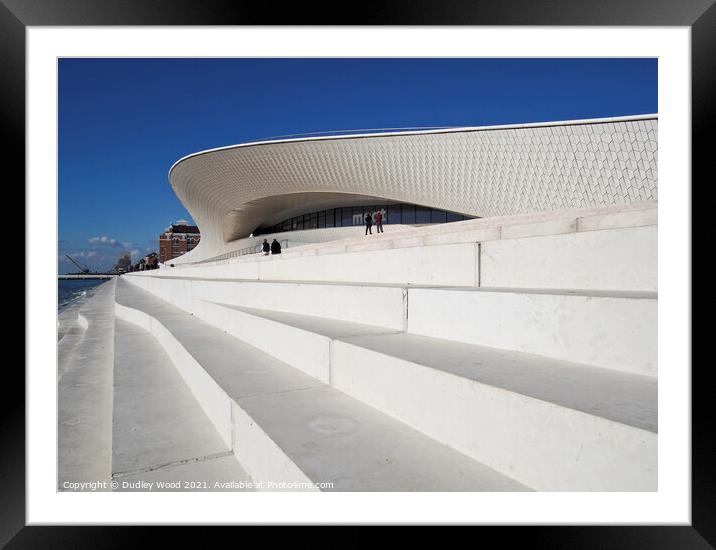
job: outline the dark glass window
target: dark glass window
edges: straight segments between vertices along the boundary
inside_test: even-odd
[[[366,212],[372,212],[371,207],[367,206],[359,206],[357,207],[353,207],[352,212],[353,210],[353,225],[365,225],[365,216]]]
[[[430,215],[430,219],[431,223],[445,223],[446,221],[446,213],[445,211],[437,210],[431,210]]]
[[[415,218],[416,220],[415,213],[415,206],[409,205],[402,205],[402,224],[416,224]]]
[[[430,223],[430,208],[420,206],[416,206],[416,219],[415,223],[420,224]]]
[[[401,224],[401,205],[392,205],[387,207],[387,220],[384,221],[384,223],[393,224]]]
[[[406,204],[392,204],[390,205],[369,205],[338,208],[299,215],[269,227],[261,229],[257,229],[255,234],[266,234],[297,230],[337,227],[351,227],[355,225],[363,225],[366,212],[373,214],[379,211],[383,212],[383,224],[418,224],[441,223],[460,221],[474,218],[457,213]],[[195,238],[186,238],[188,247],[193,247],[199,240]],[[175,248],[179,239],[174,239],[172,244]]]

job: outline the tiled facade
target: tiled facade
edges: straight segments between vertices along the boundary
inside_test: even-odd
[[[490,127],[391,134],[300,139],[241,145],[199,153],[176,162],[169,175],[172,186],[201,229],[204,241],[201,257],[219,253],[224,242],[249,235],[270,213],[270,202],[256,202],[271,196],[316,192],[349,193],[400,201],[480,217],[657,200],[658,122],[656,115],[501,127]]]

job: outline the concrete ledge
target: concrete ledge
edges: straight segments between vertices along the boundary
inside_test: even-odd
[[[601,207],[579,208],[505,216],[496,216],[450,223],[424,226],[396,226],[386,225],[387,232],[379,238],[393,241],[393,248],[441,244],[494,240],[506,237],[501,234],[525,237],[564,233],[570,229],[574,231],[587,231],[653,225],[657,225],[657,201],[645,201],[636,203]],[[322,242],[300,245],[289,250],[305,255],[314,250],[319,255],[344,252],[350,245],[362,245],[369,237],[363,236],[361,227],[355,227],[356,237],[344,238],[342,232],[337,233],[329,229],[315,230],[316,235],[326,235]],[[250,255],[228,260],[195,264],[176,264],[180,267],[192,268],[201,265],[206,266],[256,262],[260,260],[259,255]],[[242,247],[228,242],[226,248]],[[283,235],[290,236],[290,232]]]
[[[323,383],[330,384],[330,356],[332,343],[336,338],[359,334],[383,334],[396,332],[382,327],[310,316],[205,302],[197,302],[196,316],[214,326],[299,370]]]
[[[282,450],[236,402],[232,402],[232,412],[235,436],[235,446],[234,450],[237,460],[246,465],[247,470],[251,472],[253,481],[262,483],[266,491],[281,491],[280,487],[283,483],[297,485],[292,490],[296,491],[321,492],[315,486],[312,481]],[[271,482],[277,484],[272,487]]]
[[[656,202],[607,208],[569,210],[547,213],[481,219],[411,229],[398,232],[302,246],[276,257],[255,255],[224,261],[130,274],[131,278],[185,277],[215,279],[328,281],[333,282],[421,285],[474,286],[478,281],[484,286],[627,290],[656,290],[656,228],[658,212]],[[482,242],[485,274],[477,274],[476,262],[466,262],[469,245]],[[633,237],[640,232],[653,235],[653,239]],[[641,261],[641,271],[634,271],[633,266]]]
[[[335,253],[328,255],[322,253],[305,255],[299,250],[277,256],[262,257],[248,262],[234,262],[229,264],[188,267],[174,269],[152,270],[148,276],[141,273],[123,276],[134,280],[188,277],[194,278],[217,279],[320,281],[354,283],[378,283],[474,286],[476,280],[474,243],[467,243],[393,249],[392,241],[375,240],[369,243],[354,244],[349,247],[335,247],[330,250]],[[342,250],[349,250],[341,255],[337,262],[335,254]]]
[[[404,328],[404,320],[407,303],[407,290],[397,287],[361,285],[325,284],[307,282],[203,280],[191,280],[187,298],[186,280],[163,278],[142,277],[130,279],[133,284],[192,313],[197,312],[196,301],[214,302],[229,305],[330,318],[345,321],[379,326],[400,330]],[[182,300],[176,301],[172,297],[179,292],[185,292]]]
[[[657,324],[658,310],[656,298],[595,296],[560,293],[540,293],[515,290],[510,291],[429,289],[408,289],[410,308],[408,322],[409,333],[504,349],[536,354],[568,361],[655,377],[657,373]]]
[[[578,232],[591,231],[645,226],[658,224],[658,209],[656,207],[644,209],[593,215],[580,216],[577,220],[578,224]]]
[[[164,326],[161,322],[139,310],[115,303],[115,313],[118,318],[141,327],[154,336],[167,354],[190,389],[226,445],[231,448],[232,436],[230,398],[181,344]]]
[[[335,387],[400,420],[430,436],[537,490],[551,491],[657,491],[657,437],[654,433],[502,388],[398,358],[395,353],[385,354],[365,347],[371,337],[356,337],[346,342],[335,341],[332,348],[331,379]],[[445,358],[443,354],[432,362],[444,364]],[[425,351],[420,355],[429,361]]]
[[[117,318],[115,326],[115,355],[112,447],[113,451],[112,465],[113,477],[119,485],[117,490],[149,490],[186,489],[185,482],[194,482],[200,486],[206,484],[205,490],[216,490],[216,484],[231,486],[252,481],[231,455],[230,447],[221,438],[156,338],[142,327]]]
[[[331,254],[342,253],[346,252],[346,244],[337,244],[333,246],[326,245],[320,248],[316,248],[317,255],[322,255]]]
[[[323,383],[329,383],[329,364],[330,340],[320,335],[292,327],[233,308],[229,308],[209,302],[197,301],[195,305],[196,316],[253,346],[285,362]]]
[[[589,289],[647,291],[657,291],[657,226],[646,226],[633,228],[615,229],[485,242],[481,244],[480,267],[480,285],[486,287],[541,288],[562,289]]]
[[[392,241],[385,239],[380,236],[375,236],[375,238],[366,242],[347,245],[346,248],[346,252],[357,252],[377,250],[385,250],[393,248]]]
[[[507,239],[559,234],[572,233],[577,231],[577,218],[568,218],[524,224],[508,225],[502,227],[500,238]]]
[[[67,370],[72,365],[74,352],[84,337],[85,333],[89,326],[89,320],[83,315],[78,312],[76,307],[71,310],[62,312],[61,320],[58,320],[58,338],[57,349],[58,367],[57,371],[58,383]]]
[[[499,239],[501,231],[499,227],[494,227],[490,228],[482,228],[465,231],[446,233],[441,233],[430,235],[426,235],[422,238],[424,245],[456,244],[459,243],[472,243],[490,240]],[[409,241],[406,238],[404,242]]]
[[[476,260],[474,243],[366,251],[341,254],[338,262],[335,257],[324,256],[291,258],[285,258],[280,261],[260,264],[260,280],[290,280],[380,283],[471,286],[476,285]]]
[[[398,248],[407,248],[424,246],[425,242],[425,237],[421,236],[411,236],[409,237],[399,237],[393,239],[393,247],[397,249]]]

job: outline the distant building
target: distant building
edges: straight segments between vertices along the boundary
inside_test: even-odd
[[[152,252],[141,258],[134,267],[134,271],[140,271],[158,269],[158,255],[156,252]]]
[[[143,257],[144,263],[144,268],[149,270],[158,268],[158,263],[159,261],[157,252],[152,252]]]
[[[131,265],[131,253],[127,251],[121,253],[119,258],[116,264],[113,269],[113,271],[121,273],[127,271]]]
[[[159,237],[159,262],[163,263],[182,255],[196,247],[200,240],[200,233],[198,227],[193,225],[188,225],[188,222],[184,220],[179,220],[166,229]]]

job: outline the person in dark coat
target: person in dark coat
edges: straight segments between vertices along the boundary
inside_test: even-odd
[[[275,239],[274,239],[270,247],[272,255],[281,254],[281,246],[279,242]]]
[[[270,250],[270,246],[266,238],[263,240],[262,249],[264,255],[269,255]]]
[[[372,236],[372,229],[371,231],[372,223],[372,217],[370,213],[366,212],[364,220],[365,220],[366,228],[365,235],[371,234]]]

